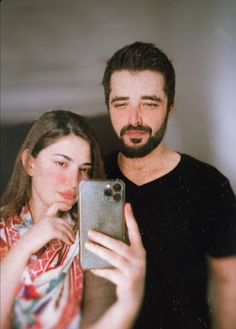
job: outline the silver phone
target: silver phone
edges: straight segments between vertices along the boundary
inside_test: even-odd
[[[78,187],[79,198],[78,198],[80,237],[80,258],[82,269],[103,268],[113,267],[109,263],[86,249],[84,245],[87,240],[88,242],[88,231],[91,229],[104,233],[114,238],[125,241],[126,232],[125,231],[124,208],[125,196],[125,185],[123,181],[119,179],[113,180],[83,180]]]

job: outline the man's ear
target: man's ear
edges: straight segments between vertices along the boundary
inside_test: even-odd
[[[26,171],[29,176],[33,176],[34,163],[34,159],[30,153],[28,149],[27,149],[23,150],[23,151],[21,155],[21,158],[23,166],[24,167]]]

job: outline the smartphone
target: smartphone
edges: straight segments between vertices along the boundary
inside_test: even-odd
[[[103,268],[113,267],[109,263],[91,252],[85,248],[85,242],[88,241],[88,231],[91,229],[104,233],[116,239],[125,241],[126,232],[125,227],[124,213],[125,191],[125,185],[123,181],[119,179],[113,180],[84,180],[79,184],[78,189],[79,196],[78,200],[80,236],[80,258],[82,269]]]

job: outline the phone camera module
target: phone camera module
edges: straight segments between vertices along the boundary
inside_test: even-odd
[[[119,201],[121,200],[121,195],[119,193],[115,193],[113,196],[113,199],[118,202]]]
[[[105,196],[109,197],[113,195],[113,191],[110,187],[106,187],[104,190],[104,192]]]
[[[118,192],[121,191],[121,185],[119,183],[115,183],[113,186],[114,191]]]

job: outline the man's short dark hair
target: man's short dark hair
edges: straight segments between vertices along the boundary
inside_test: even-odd
[[[110,84],[111,76],[113,72],[123,70],[136,71],[140,71],[147,70],[156,71],[160,73],[164,76],[165,80],[165,85],[164,90],[167,96],[168,100],[168,108],[174,103],[175,91],[175,71],[173,66],[167,55],[153,44],[152,43],[136,42],[122,48],[115,52],[113,56],[108,60],[104,74],[102,82],[104,89],[106,105],[109,109],[109,104]]]

